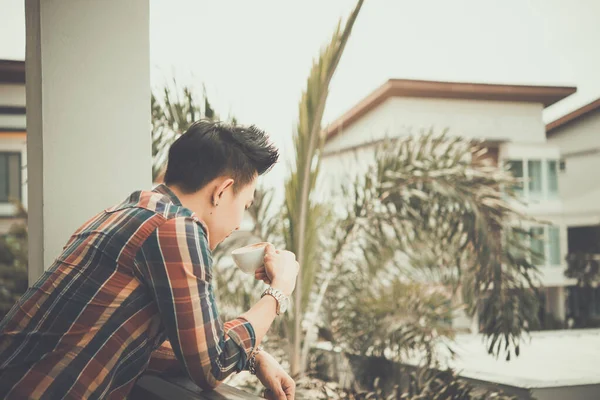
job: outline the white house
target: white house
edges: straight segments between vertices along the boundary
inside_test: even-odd
[[[25,71],[25,61],[0,60],[0,234],[6,233],[15,220],[15,207],[13,201],[17,201],[26,204],[27,200],[26,147]]]
[[[546,125],[547,141],[561,150],[561,171],[559,175],[560,196],[563,202],[562,223],[565,227],[568,239],[566,248],[569,253],[583,252],[600,254],[600,183],[596,174],[600,169],[600,98]],[[575,319],[584,313],[596,320],[600,319],[600,287],[586,294],[576,287],[569,287],[568,292],[568,311]]]
[[[429,128],[440,131],[448,127],[450,135],[456,135],[485,141],[492,159],[497,163],[510,163],[515,174],[526,179],[522,195],[528,203],[528,213],[541,221],[552,222],[549,226],[542,225],[530,227],[544,239],[532,240],[531,246],[545,255],[539,266],[546,306],[546,313],[563,322],[565,318],[565,286],[573,283],[564,277],[567,232],[562,220],[563,203],[559,195],[558,180],[561,155],[559,146],[546,140],[545,124],[542,119],[542,110],[577,91],[574,87],[503,85],[390,79],[327,127],[322,170],[327,171],[326,184],[331,187],[345,174],[354,175],[374,159],[374,149],[386,136],[391,138]]]

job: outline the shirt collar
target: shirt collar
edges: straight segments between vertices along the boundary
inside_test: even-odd
[[[159,193],[164,195],[168,197],[169,199],[174,205],[183,207],[182,203],[172,190],[164,184],[160,184],[155,189],[154,187],[153,192]],[[199,218],[196,214],[192,212],[192,217],[195,221],[201,225],[204,230],[207,237],[207,242],[209,239],[209,232],[208,227],[204,221]]]
[[[170,188],[164,184],[159,184],[153,191],[153,192],[160,193],[168,197],[171,202],[175,205],[180,206],[182,206],[182,204],[178,197],[175,194]]]

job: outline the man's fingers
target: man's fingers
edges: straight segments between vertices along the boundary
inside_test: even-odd
[[[267,274],[255,274],[255,278],[256,280],[269,281],[270,283],[270,280]]]
[[[260,280],[267,276],[265,272],[260,272],[256,271],[255,274],[255,278],[258,280]]]
[[[268,400],[277,400],[273,392],[269,389],[265,389],[263,393],[263,397]]]
[[[273,245],[269,243],[265,248],[265,253],[266,255],[271,254],[275,254],[275,249]]]
[[[261,270],[259,267],[259,269],[255,271],[255,280],[261,280],[267,284],[268,284],[272,283],[263,267]]]
[[[290,377],[289,379],[285,379],[282,383],[282,387],[286,395],[286,399],[289,400],[294,400],[295,398],[295,390],[296,386],[294,381]]]
[[[268,400],[287,400],[286,397],[285,393],[280,389],[278,390],[266,389],[264,393],[264,397]]]

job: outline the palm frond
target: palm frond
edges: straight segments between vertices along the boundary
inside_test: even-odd
[[[325,214],[312,200],[310,195],[314,188],[318,174],[320,160],[319,156],[323,143],[321,122],[328,95],[329,85],[339,62],[355,21],[362,6],[364,0],[358,0],[357,4],[343,28],[340,22],[332,37],[330,43],[321,50],[319,57],[313,64],[299,106],[299,115],[294,142],[296,153],[295,166],[291,175],[286,184],[286,217],[288,224],[285,236],[287,248],[296,254],[301,267],[295,298],[293,328],[294,336],[294,348],[292,366],[292,374],[302,374],[302,368],[300,364],[301,322],[311,292],[319,263],[319,239],[314,228],[322,224],[318,219]]]
[[[219,117],[210,104],[205,90],[202,99],[197,98],[189,86],[180,87],[175,79],[170,87],[164,87],[161,97],[152,93],[151,100],[152,142],[153,172],[153,181],[161,173],[165,165],[170,147],[177,137],[186,131],[192,123],[200,119],[218,120]]]
[[[498,355],[503,352],[507,358],[520,351],[519,340],[537,320],[537,270],[531,263],[532,251],[523,244],[522,233],[517,224],[530,219],[516,210],[514,189],[518,182],[506,171],[490,164],[479,156],[484,151],[480,145],[469,140],[426,132],[421,135],[411,135],[385,143],[377,152],[375,164],[356,182],[348,215],[356,214],[354,224],[359,230],[355,244],[347,247],[345,259],[354,261],[345,263],[345,273],[351,276],[359,271],[367,271],[370,280],[376,282],[395,279],[421,284],[437,285],[450,288],[452,294],[460,287],[468,311],[473,314],[480,303],[484,305],[481,321],[482,331],[489,339],[488,348],[491,354]]]
[[[371,278],[367,280],[365,274],[358,272],[336,281],[328,299],[327,308],[331,322],[330,328],[339,346],[352,353],[370,356],[383,357],[396,361],[405,361],[426,355],[428,365],[434,365],[437,346],[445,339],[453,337],[451,318],[454,310],[449,294],[443,288],[395,279],[387,282]]]

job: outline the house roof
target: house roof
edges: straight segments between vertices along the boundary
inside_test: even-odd
[[[589,114],[597,110],[600,110],[600,97],[598,99],[575,110],[552,122],[546,125],[546,131],[547,135],[551,135],[556,132],[557,129],[568,124],[577,120],[584,116]]]
[[[25,83],[25,61],[9,60],[0,60],[0,83]]]
[[[576,92],[576,87],[513,85],[431,81],[398,79],[390,79],[351,109],[329,125],[325,130],[326,140],[330,139],[343,129],[347,128],[367,113],[389,98],[397,97],[457,99],[500,101],[541,103],[547,107]]]

